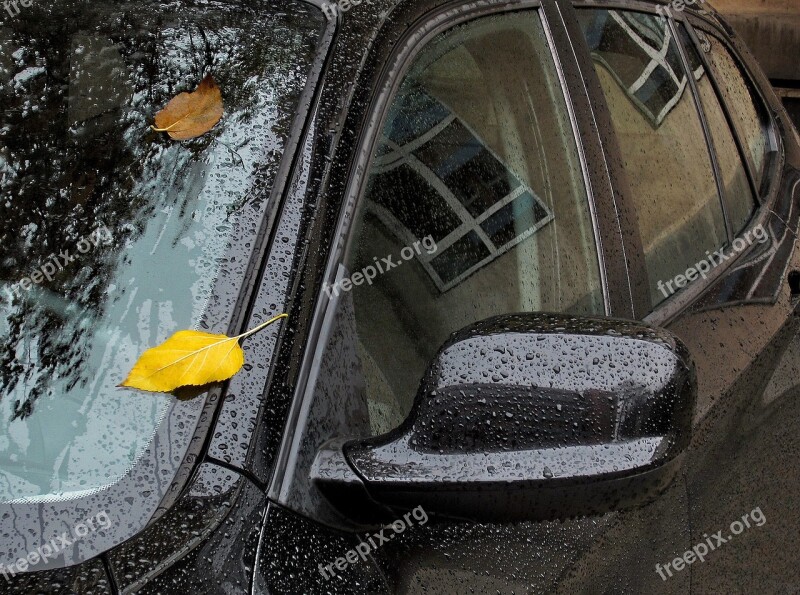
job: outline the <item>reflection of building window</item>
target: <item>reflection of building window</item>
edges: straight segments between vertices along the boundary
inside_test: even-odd
[[[603,64],[631,100],[648,119],[654,127],[658,127],[671,110],[679,103],[687,84],[679,53],[670,29],[666,26],[665,21],[656,19],[649,15],[631,12],[612,11],[596,11],[596,20],[587,32],[587,38],[594,59]],[[698,80],[704,74],[701,66],[694,74]]]
[[[369,191],[371,209],[382,222],[407,244],[430,235],[435,239],[438,249],[433,255],[422,254],[419,260],[441,292],[448,290],[537,231],[553,219],[551,211],[479,138],[468,126],[441,103],[417,87],[401,95],[396,102],[383,136],[373,168]]]

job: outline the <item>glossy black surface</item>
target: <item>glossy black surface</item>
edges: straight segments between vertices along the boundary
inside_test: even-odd
[[[368,558],[346,566],[344,570],[336,570],[326,576],[320,570],[358,545],[365,537],[324,527],[271,503],[264,525],[264,538],[259,551],[255,582],[252,592],[294,595],[298,593],[318,593],[374,595],[393,592],[383,574],[374,561]],[[288,551],[295,552],[290,556],[285,556]]]
[[[666,326],[685,346],[696,366],[698,390],[692,435],[673,483],[654,501],[640,508],[559,522],[467,523],[443,520],[406,532],[329,580],[318,570],[358,544],[356,533],[336,531],[270,503],[288,463],[281,449],[285,428],[293,428],[292,405],[320,330],[313,317],[330,260],[338,256],[337,224],[352,208],[349,184],[367,126],[376,118],[370,108],[386,77],[399,77],[400,67],[389,58],[431,14],[443,21],[465,17],[475,7],[434,1],[376,2],[355,7],[329,26],[326,41],[334,43],[332,53],[323,52],[316,65],[324,83],[305,95],[310,116],[294,131],[308,133],[307,142],[296,139],[296,154],[260,236],[273,247],[248,269],[253,273],[277,266],[280,274],[251,274],[256,297],[244,307],[246,327],[284,304],[291,316],[282,331],[261,336],[247,351],[254,370],[235,379],[218,415],[208,408],[203,423],[216,426],[208,441],[197,436],[179,476],[157,499],[161,502],[150,527],[124,545],[70,568],[31,574],[0,585],[0,592],[114,593],[141,587],[147,592],[395,593],[596,592],[793,592],[800,583],[796,561],[800,512],[795,495],[800,485],[800,409],[798,319],[787,275],[800,267],[796,245],[800,147],[781,106],[754,64],[746,62],[775,118],[782,151],[775,165],[772,184],[752,225],[764,223],[771,235],[766,254],[753,250],[721,270],[699,293],[648,315],[649,323]],[[592,98],[601,94],[569,3],[544,0],[544,8],[570,92],[590,174],[609,283],[609,314],[630,317],[646,315],[642,249],[627,233],[635,227],[635,215],[607,114]],[[662,582],[653,566],[671,559],[759,505],[768,523],[737,537],[710,557]],[[39,519],[21,516],[17,527],[33,535],[41,531]],[[713,28],[715,20],[688,9],[681,16]],[[452,451],[460,439],[441,436],[427,443]],[[557,430],[544,435],[522,433],[525,441],[557,442]],[[517,9],[524,3],[484,2],[481,7],[492,10]],[[615,2],[650,11],[651,2]],[[466,394],[466,408],[474,411],[476,394]],[[473,449],[487,437],[471,435]],[[564,394],[541,393],[553,403]],[[142,485],[153,487],[153,477],[142,477]],[[730,42],[743,54],[735,36]]]
[[[544,519],[589,514],[641,503],[663,491],[676,467],[668,464],[688,445],[696,390],[694,372],[685,347],[670,333],[623,321],[538,314],[497,316],[457,332],[442,348],[426,374],[410,417],[396,430],[384,436],[326,447],[312,468],[312,480],[347,516],[362,520],[373,500],[403,511],[419,505],[438,515],[480,520]],[[363,479],[363,491],[372,498],[360,505],[353,475]],[[339,459],[331,452],[340,449]]]
[[[774,114],[781,147],[769,192],[751,226],[763,223],[771,230],[769,247],[781,246],[764,258],[755,249],[723,268],[696,294],[668,305],[648,317],[655,324],[665,324],[686,344],[696,364],[699,394],[693,422],[694,432],[675,482],[660,498],[641,508],[560,523],[437,523],[396,540],[374,556],[397,593],[508,592],[688,592],[692,583],[701,592],[716,592],[720,583],[733,590],[758,590],[766,583],[775,591],[792,590],[798,579],[791,555],[773,542],[797,544],[789,528],[796,524],[766,525],[718,553],[718,561],[709,560],[662,581],[653,565],[665,563],[764,501],[783,519],[799,517],[790,495],[798,479],[795,467],[778,461],[799,451],[793,432],[798,417],[796,375],[798,369],[797,324],[786,274],[798,265],[795,247],[797,224],[796,174],[800,162],[796,135],[784,126],[782,108],[756,67],[746,63]],[[614,225],[625,230],[625,247],[607,254],[606,265],[618,281],[608,284],[615,312],[647,313],[646,287],[641,246],[636,243],[634,211],[607,112],[588,99],[576,116],[587,148],[598,147],[598,154],[588,153],[593,185],[610,178],[614,185],[598,218],[617,213]],[[422,4],[400,3],[379,32],[353,96],[357,110],[345,108],[330,124],[345,147],[371,122],[363,108],[380,94],[371,92],[382,76],[399,77],[398,67],[382,67],[393,49],[406,41],[402,33],[409,23],[424,24]],[[576,19],[564,2],[543,2],[574,102],[582,102],[584,89],[597,98],[601,91],[590,62],[582,52]],[[331,168],[329,182],[308,236],[312,247],[298,266],[306,266],[306,279],[322,283],[338,199],[349,198],[343,178],[356,158],[354,152],[337,153]],[[345,15],[340,46],[355,52],[354,31],[361,24],[370,29],[373,11]],[[307,284],[296,295],[305,311],[297,331],[314,343],[316,330],[308,327],[316,295]],[[303,373],[299,358],[287,357],[285,395]],[[652,2],[617,2],[614,6],[653,11]],[[749,285],[734,280],[757,270]],[[359,478],[353,474],[356,497],[363,498]],[[773,431],[778,417],[788,422],[777,434]],[[603,232],[613,243],[614,227],[605,226]],[[764,564],[753,574],[754,555]],[[352,202],[345,202],[343,218],[352,211]],[[278,479],[287,461],[278,460]],[[689,7],[679,18],[695,16]],[[328,582],[312,592],[334,588]],[[738,54],[747,52],[733,39]],[[604,139],[593,145],[593,133]],[[344,63],[337,72],[350,72]]]

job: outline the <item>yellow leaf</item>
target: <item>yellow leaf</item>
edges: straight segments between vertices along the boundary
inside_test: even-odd
[[[185,140],[199,136],[212,129],[223,116],[223,103],[220,89],[211,75],[207,75],[201,82],[193,93],[183,92],[174,97],[155,117],[155,126],[150,127],[157,132],[167,132],[173,140]]]
[[[184,386],[200,386],[229,379],[239,371],[244,363],[244,353],[239,344],[239,340],[247,337],[274,322],[289,315],[280,314],[253,329],[235,337],[188,330],[178,331],[159,346],[149,349],[142,354],[121,386],[135,388],[155,392],[169,392]]]

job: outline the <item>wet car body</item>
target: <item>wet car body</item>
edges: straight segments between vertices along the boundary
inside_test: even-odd
[[[123,542],[75,566],[21,575],[3,587],[11,592],[329,592],[670,592],[732,590],[777,592],[796,588],[797,505],[792,496],[800,482],[794,461],[799,449],[796,374],[800,356],[796,341],[800,259],[796,251],[800,143],[778,100],[738,39],[715,16],[689,9],[674,16],[716,28],[742,57],[773,119],[776,146],[769,183],[750,225],[762,225],[769,233],[769,255],[745,253],[650,313],[641,250],[625,238],[638,237],[630,191],[608,111],[595,108],[589,98],[601,95],[571,4],[547,0],[540,3],[490,1],[470,3],[405,2],[355,6],[325,26],[271,197],[272,208],[264,229],[268,256],[256,265],[250,303],[240,305],[239,327],[248,329],[277,301],[291,314],[275,345],[257,341],[246,348],[248,361],[264,363],[210,396],[190,453],[146,526]],[[329,580],[318,570],[356,547],[365,531],[376,532],[381,525],[371,521],[348,528],[311,519],[283,504],[292,433],[300,420],[299,398],[313,373],[311,359],[324,325],[318,309],[322,288],[341,249],[339,234],[354,186],[354,174],[370,155],[370,132],[382,115],[373,108],[390,94],[408,58],[430,32],[483,15],[527,8],[540,10],[547,22],[579,135],[587,176],[592,180],[595,224],[600,234],[608,316],[666,328],[684,343],[696,369],[697,395],[691,439],[672,484],[661,496],[640,508],[558,521],[497,523],[432,519],[431,524],[394,537],[365,560],[348,564]],[[695,564],[664,581],[653,570],[758,506],[768,518],[764,526],[740,536],[702,564]],[[262,273],[278,258],[289,258],[287,292],[279,296]],[[653,2],[614,2],[612,7],[654,12]],[[287,256],[281,244],[294,246]]]

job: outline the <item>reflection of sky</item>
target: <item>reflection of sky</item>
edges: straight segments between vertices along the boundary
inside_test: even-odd
[[[106,291],[104,317],[91,323],[87,344],[92,346],[83,363],[89,383],[67,389],[65,380],[49,379],[53,394],[40,396],[30,417],[11,421],[14,401],[24,401],[27,389],[21,385],[0,400],[0,500],[83,491],[109,483],[121,477],[148,445],[172,397],[117,388],[142,351],[161,342],[178,329],[196,327],[204,311],[232,228],[227,215],[231,205],[245,200],[255,165],[263,158],[264,132],[270,130],[276,111],[273,94],[262,85],[253,85],[255,97],[252,113],[238,113],[226,107],[226,115],[216,132],[219,136],[197,159],[179,143],[151,152],[140,178],[146,181],[133,188],[130,194],[158,207],[141,222],[144,231],[115,255],[101,245],[93,249],[93,258],[116,258],[112,278],[100,280]],[[66,305],[56,296],[40,295],[36,306],[65,309]],[[80,322],[78,313],[72,313],[62,332],[74,333]],[[17,359],[31,365],[30,354],[37,351],[30,346],[18,350]],[[127,143],[141,143],[141,131],[125,135]],[[7,333],[6,323],[0,319],[0,333]],[[226,147],[236,147],[237,157]]]

